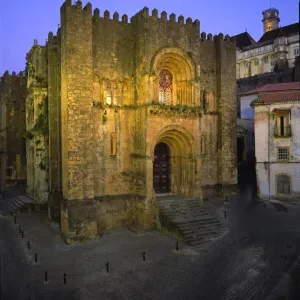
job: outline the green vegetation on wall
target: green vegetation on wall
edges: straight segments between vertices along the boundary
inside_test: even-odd
[[[36,121],[34,125],[30,130],[25,132],[24,137],[24,138],[28,139],[32,139],[35,135],[44,135],[48,134],[48,97],[45,97],[43,101],[38,105],[38,116]]]

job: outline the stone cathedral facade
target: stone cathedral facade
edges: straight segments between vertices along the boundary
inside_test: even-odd
[[[98,8],[93,11],[90,3],[83,7],[80,0],[73,5],[70,0],[66,0],[61,9],[61,24],[56,35],[50,32],[45,46],[35,43],[27,55],[27,107],[26,111],[27,141],[27,190],[34,198],[36,203],[49,203],[49,217],[59,220],[62,232],[68,242],[94,237],[111,228],[140,226],[153,229],[156,225],[156,194],[167,193],[184,195],[189,199],[207,200],[217,195],[225,196],[236,191],[236,50],[235,41],[228,37],[200,34],[200,22],[163,12],[159,15],[155,8],[151,13],[146,7],[132,17],[129,23],[126,14],[120,19],[117,12],[111,17],[107,10],[102,17]]]

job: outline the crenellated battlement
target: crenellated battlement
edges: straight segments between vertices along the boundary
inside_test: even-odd
[[[159,18],[159,13],[157,9],[153,9],[150,15],[148,6],[143,8],[143,9],[136,14],[131,18],[131,22],[135,20],[136,19],[141,19],[146,18],[157,19],[158,21],[165,22],[175,23],[187,25],[192,25],[196,26],[200,28],[200,21],[196,19],[193,23],[193,20],[189,17],[185,20],[184,16],[180,15],[177,19],[177,22],[176,19],[176,15],[173,13],[170,14],[168,19],[168,15],[166,11],[162,11]]]
[[[204,32],[202,32],[200,36],[201,42],[210,42],[223,41],[227,43],[235,44],[235,38],[229,36],[228,34],[224,36],[222,33],[220,33],[217,35],[212,36],[212,34],[211,33],[207,34]]]
[[[181,24],[185,25],[198,27],[200,31],[200,21],[196,19],[194,22],[190,17],[186,18],[186,19],[181,15],[177,18],[175,14],[171,13],[168,18],[168,13],[164,11],[159,14],[158,9],[153,9],[150,15],[149,11],[149,7],[145,7],[129,19],[131,23],[136,19],[141,19],[150,18],[153,20],[157,20],[161,22],[168,22]],[[114,21],[126,24],[128,24],[128,16],[124,13],[120,19],[120,14],[117,12],[112,13],[106,9],[101,17],[100,8],[95,8],[92,14],[92,5],[88,2],[83,8],[82,2],[79,0],[74,3],[73,5],[71,0],[65,0],[64,5],[63,3],[62,8],[70,7],[74,9],[81,10],[93,16],[94,20],[101,19]]]
[[[54,33],[50,31],[48,34],[48,39],[47,44],[50,45],[57,45],[57,36],[53,34]]]
[[[17,74],[14,70],[10,75],[10,73],[7,69],[7,72],[6,70],[2,76],[2,78],[18,77],[23,78],[25,77],[25,72],[23,71],[21,71]]]

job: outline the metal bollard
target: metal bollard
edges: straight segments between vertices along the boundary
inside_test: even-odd
[[[67,275],[68,274],[64,273],[63,278],[64,284],[66,284]]]
[[[36,252],[35,255],[35,263],[37,263],[38,256]]]
[[[225,202],[228,203],[228,197],[226,197]]]
[[[30,241],[27,241],[27,248],[30,249]]]
[[[227,213],[228,212],[224,211],[224,216],[226,220],[227,217]]]
[[[143,257],[143,261],[145,261],[146,257],[146,253],[144,251],[142,255]]]
[[[21,233],[22,232],[21,225],[19,225],[19,233]]]
[[[177,240],[176,245],[176,251],[180,250],[179,249],[179,242]]]
[[[107,262],[106,265],[106,270],[108,274],[109,272],[109,262]]]
[[[14,218],[14,223],[17,224],[17,220],[15,215]]]
[[[49,281],[48,280],[48,274],[46,270],[44,275],[45,279],[45,282]]]
[[[21,231],[22,237],[23,239],[24,237],[24,230]]]

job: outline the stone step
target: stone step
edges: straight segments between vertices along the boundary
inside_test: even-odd
[[[165,210],[166,211],[192,211],[207,212],[209,211],[205,208],[199,206],[193,207],[189,206],[183,207],[173,206],[175,207],[163,207],[161,206],[160,208]]]
[[[14,199],[10,199],[9,202],[9,204],[13,210],[16,210],[20,208],[22,206],[15,202]]]
[[[212,230],[207,230],[197,233],[190,233],[186,235],[185,236],[185,240],[188,242],[193,240],[197,240],[202,239],[206,237],[217,235],[221,232],[220,231],[216,229]]]
[[[199,245],[214,239],[219,236],[223,234],[229,230],[225,229],[220,230],[217,234],[208,234],[204,237],[197,237],[193,239],[186,241],[188,245],[194,246]]]
[[[190,210],[201,211],[207,211],[209,210],[205,208],[198,205],[196,206],[167,206],[169,207],[165,206],[160,206],[158,207],[169,211],[178,211],[187,210],[192,211]]]
[[[18,197],[14,197],[12,201],[18,205],[20,207],[21,207],[25,204],[20,200],[18,198]]]
[[[210,215],[198,215],[194,216],[182,217],[179,216],[175,218],[171,219],[172,220],[180,225],[181,224],[194,222],[203,221],[204,218],[212,218],[212,216]]]
[[[165,215],[171,218],[181,217],[185,216],[186,217],[197,216],[201,217],[200,216],[204,217],[209,216],[209,213],[205,212],[194,212],[196,213],[190,212],[165,212]]]
[[[186,236],[193,234],[195,234],[203,232],[213,231],[217,230],[218,231],[224,228],[222,224],[216,224],[208,226],[204,226],[201,228],[196,228],[198,227],[192,228],[188,228],[180,231]]]
[[[197,205],[201,206],[201,202],[196,200],[188,200],[182,199],[184,200],[175,200],[177,201],[169,200],[163,200],[159,201],[158,199],[157,203],[160,205],[181,205],[179,206],[188,205]]]
[[[30,196],[26,195],[21,195],[16,197],[18,198],[18,199],[25,204],[29,204],[32,203],[33,200]]]
[[[170,195],[165,197],[167,198],[161,197],[156,201],[161,212],[171,223],[171,228],[177,227],[177,230],[182,233],[186,242],[191,245],[202,243],[219,235],[226,230],[218,218],[211,214],[210,211],[209,205],[202,205],[200,201],[196,200],[190,200],[178,197],[174,198]]]
[[[207,220],[206,222],[202,222],[193,224],[194,223],[188,223],[178,224],[178,227],[182,230],[187,230],[191,228],[196,228],[200,229],[204,227],[219,225],[223,225],[222,224],[220,221],[213,219],[211,220]]]

